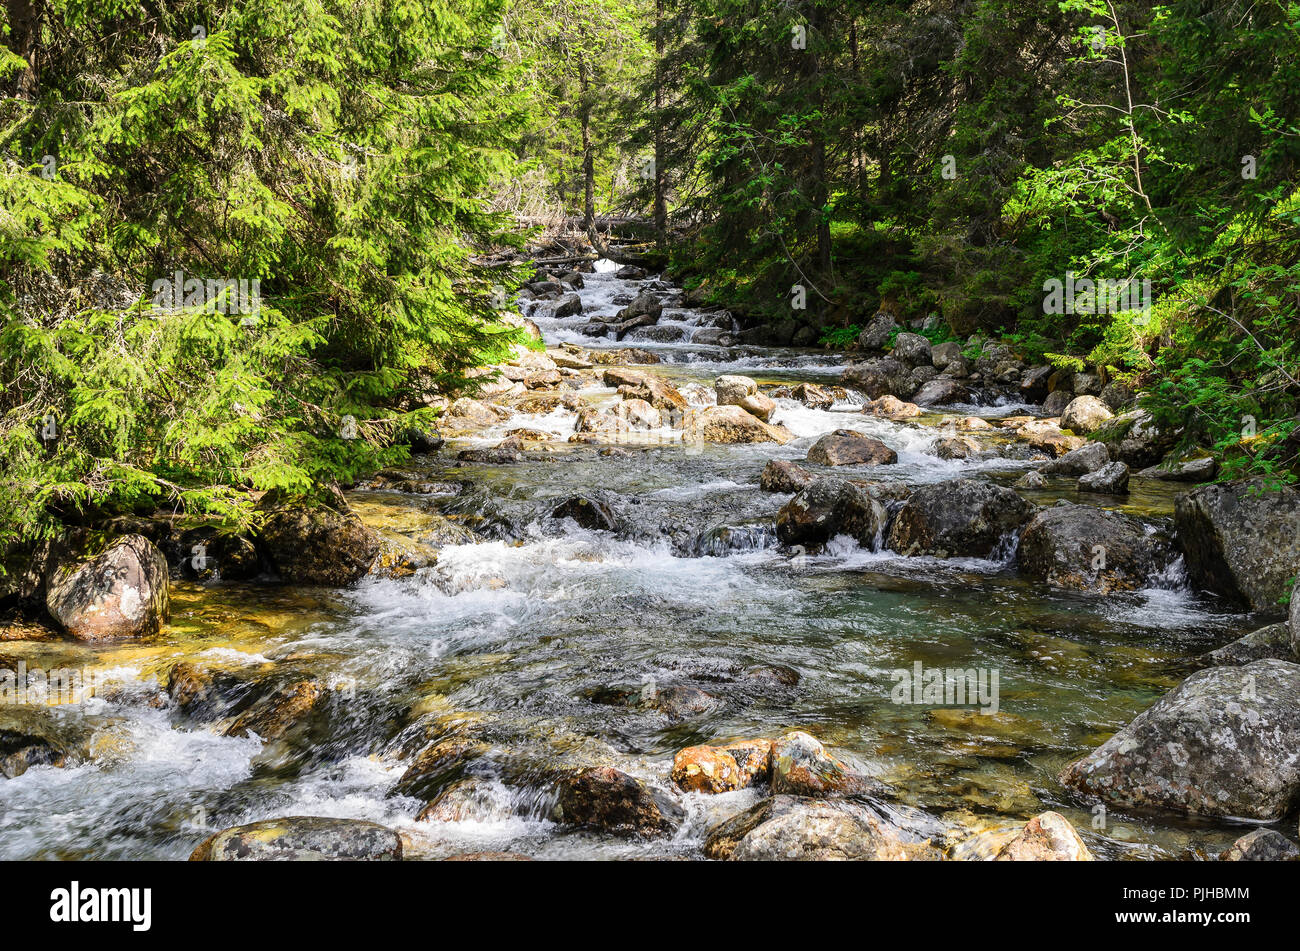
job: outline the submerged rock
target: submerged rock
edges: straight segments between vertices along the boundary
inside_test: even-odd
[[[886,527],[888,515],[884,506],[861,487],[851,482],[822,476],[797,493],[778,513],[776,523],[778,537],[785,545],[821,546],[837,535],[846,535],[873,549],[877,547]]]
[[[1289,487],[1275,489],[1258,480],[1201,486],[1177,498],[1175,508],[1175,524],[1178,541],[1186,556],[1187,570],[1197,585],[1258,610],[1276,609],[1300,569],[1300,490]]]
[[[611,506],[604,500],[589,495],[578,495],[569,498],[557,505],[550,514],[553,519],[571,519],[581,527],[593,530],[613,530],[616,524],[615,514]]]
[[[1147,533],[1142,523],[1130,517],[1084,505],[1062,504],[1040,511],[1021,533],[1017,556],[1020,571],[1026,576],[1058,588],[1096,593],[1137,590],[1149,586],[1155,576],[1165,568],[1171,552],[1156,536]]]
[[[167,617],[169,606],[168,569],[165,557],[149,540],[139,535],[128,535],[118,539],[97,555],[74,564],[58,567],[49,577],[46,590],[46,606],[51,616],[74,638],[84,641],[97,641],[157,634]]]
[[[1093,857],[1072,825],[1062,815],[1049,811],[1040,814],[1029,821],[1021,831],[998,852],[994,861],[1091,861]]]
[[[190,856],[190,861],[399,861],[402,857],[402,841],[397,833],[376,823],[359,820],[316,817],[287,817],[238,826],[217,833],[200,844]]]
[[[897,463],[897,453],[879,440],[853,430],[841,429],[820,437],[808,451],[807,461],[827,466],[854,465],[867,465],[872,466]]]
[[[912,837],[890,824],[864,804],[845,800],[814,800],[785,795],[776,795],[711,829],[704,846],[705,854],[712,859],[742,861],[884,861],[937,860],[940,855],[924,841],[909,841]]]
[[[1059,776],[1063,786],[1122,805],[1158,807],[1201,815],[1275,821],[1288,815],[1300,802],[1300,681],[1300,665],[1276,660],[1260,660],[1242,667],[1213,667],[1195,673],[1090,754],[1066,767]]]
[[[557,802],[553,813],[555,820],[568,825],[594,829],[617,835],[651,838],[671,835],[685,818],[685,810],[667,794],[617,769],[608,766],[585,769],[560,781]]]
[[[1275,830],[1265,829],[1258,829],[1239,838],[1218,857],[1222,861],[1300,861],[1300,847]]]
[[[1282,622],[1261,628],[1204,655],[1203,661],[1210,666],[1240,666],[1261,659],[1275,659],[1293,661],[1300,660],[1292,648],[1290,624]]]
[[[278,739],[287,733],[312,711],[324,693],[324,687],[319,681],[307,679],[288,684],[260,699],[240,715],[226,731],[225,735],[240,737],[256,735],[266,742]]]
[[[961,479],[918,487],[895,518],[888,535],[887,548],[908,556],[929,555],[941,558],[966,557],[986,558],[992,555],[1032,517],[1035,507],[1013,490],[976,480]]]

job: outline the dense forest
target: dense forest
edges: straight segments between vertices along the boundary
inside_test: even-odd
[[[1279,0],[1170,2],[959,0],[828,2],[821,0],[349,0],[180,2],[8,0],[0,13],[0,544],[33,539],[88,513],[158,506],[238,525],[252,516],[249,489],[309,495],[404,457],[404,432],[436,422],[421,395],[467,391],[472,372],[519,338],[501,301],[533,273],[521,251],[539,224],[572,217],[598,241],[597,218],[617,215],[644,222],[649,260],[776,342],[845,348],[879,311],[915,326],[934,343],[996,335],[1028,358],[1130,384],[1157,419],[1179,426],[1183,442],[1222,454],[1224,477],[1257,470],[1285,482],[1296,478],[1300,358],[1300,5]],[[1130,283],[1150,288],[1140,307],[1096,290]],[[1049,288],[1066,284],[1071,306],[1049,306]]]

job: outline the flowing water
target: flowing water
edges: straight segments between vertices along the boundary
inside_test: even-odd
[[[1198,655],[1251,629],[1251,621],[1187,590],[1177,561],[1154,590],[1102,597],[1062,595],[1016,577],[1012,548],[999,560],[905,558],[840,541],[818,556],[781,550],[771,520],[787,496],[759,492],[758,475],[768,458],[801,459],[817,436],[843,427],[880,437],[900,454],[888,476],[915,484],[968,476],[1009,484],[1033,465],[1027,447],[1005,442],[979,461],[944,461],[928,452],[939,436],[935,414],[898,424],[852,412],[862,400],[852,395],[827,412],[782,399],[778,416],[798,437],[785,446],[628,446],[613,452],[562,443],[575,422],[571,411],[512,418],[495,430],[409,464],[423,478],[465,484],[456,494],[353,493],[355,508],[398,527],[449,518],[480,533],[478,542],[442,547],[438,565],[401,580],[370,579],[347,591],[252,584],[174,584],[171,624],[152,641],[95,648],[53,640],[0,644],[0,659],[34,668],[80,667],[115,678],[96,698],[54,712],[68,731],[89,733],[93,756],[69,768],[37,767],[0,785],[0,858],[183,858],[213,829],[286,814],[369,818],[400,830],[415,858],[491,849],[548,857],[697,856],[707,827],[756,801],[757,792],[686,796],[689,821],[672,840],[640,843],[559,828],[547,819],[556,768],[604,762],[663,783],[675,751],[696,743],[806,729],[894,787],[897,797],[956,827],[977,829],[1054,808],[1066,815],[1102,857],[1167,858],[1217,852],[1243,831],[1237,826],[1110,811],[1103,829],[1054,779],[1062,764],[1096,746],[1185,677]],[[321,678],[331,688],[303,729],[280,741],[228,737],[178,714],[159,694],[169,667],[192,659],[239,672],[298,671]],[[656,333],[673,341],[594,342],[653,350],[678,386],[739,372],[765,383],[836,380],[843,361],[824,352],[696,345],[689,338],[717,317],[670,306]],[[416,822],[429,790],[396,789],[411,749],[441,735],[471,736],[484,746],[450,778],[474,783],[476,808],[458,822]],[[893,671],[923,666],[997,671],[998,711],[892,702]],[[588,277],[582,317],[540,322],[549,342],[594,343],[575,329],[595,314],[612,314],[641,287],[605,271]],[[511,466],[456,465],[454,449],[493,443],[520,426],[559,434],[556,450]],[[599,494],[618,515],[615,531],[594,531],[549,516],[558,502],[577,493]],[[1173,488],[1135,480],[1133,494],[1109,504],[1160,525],[1172,510]],[[653,701],[678,687],[699,687],[712,697],[702,708],[666,712]],[[1040,504],[1077,497],[1071,479],[1027,495]],[[952,409],[993,418],[1026,410],[1008,404]],[[617,397],[598,388],[581,394],[597,402]]]

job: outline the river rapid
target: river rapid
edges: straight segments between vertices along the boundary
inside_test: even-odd
[[[769,458],[801,460],[818,436],[845,427],[878,437],[899,454],[887,477],[917,484],[968,476],[1010,485],[1034,465],[1029,447],[1003,439],[980,460],[943,460],[933,454],[941,413],[897,424],[860,413],[862,398],[852,393],[828,411],[781,399],[776,418],[797,436],[787,445],[686,446],[668,441],[609,450],[565,443],[576,416],[569,409],[521,416],[402,467],[420,478],[456,484],[430,496],[364,488],[349,494],[355,508],[399,526],[435,514],[475,530],[477,542],[442,547],[437,565],[402,579],[368,579],[347,590],[175,582],[169,627],[150,641],[95,647],[54,640],[0,643],[0,657],[35,668],[80,667],[112,681],[92,699],[49,713],[93,734],[93,757],[67,768],[37,767],[0,784],[0,859],[182,859],[214,829],[291,814],[373,819],[403,834],[409,859],[502,849],[542,858],[697,857],[707,828],[757,801],[756,791],[683,796],[689,819],[673,838],[641,842],[564,829],[549,819],[555,769],[606,762],[665,786],[674,753],[688,745],[806,730],[891,786],[899,803],[920,808],[950,827],[977,830],[1054,809],[1068,817],[1098,857],[1152,859],[1216,854],[1243,832],[1242,826],[1109,811],[1104,826],[1055,780],[1061,766],[1095,747],[1186,677],[1199,655],[1252,629],[1252,621],[1190,591],[1175,560],[1157,588],[1125,595],[1073,596],[1018,578],[1011,546],[997,560],[907,558],[838,540],[817,556],[780,549],[771,524],[787,495],[760,492],[758,475]],[[691,336],[717,319],[685,306],[668,307],[656,333],[672,342],[594,340],[578,331],[594,315],[613,314],[648,282],[619,280],[604,266],[580,292],[585,314],[539,323],[548,343],[650,349],[663,361],[652,368],[702,400],[720,373],[746,374],[761,384],[838,381],[844,358],[825,352],[691,344]],[[179,716],[160,693],[170,667],[185,659],[242,671],[300,670],[322,679],[331,689],[303,729],[275,742],[228,736]],[[412,749],[433,725],[469,734],[482,743],[450,780],[473,782],[475,806],[456,822],[415,821],[431,790],[400,785]],[[997,713],[978,714],[974,707],[893,702],[894,675],[916,665],[997,672]],[[1040,506],[1064,499],[1112,506],[1159,526],[1171,513],[1176,486],[1135,480],[1131,494],[1114,500],[1080,498],[1072,479],[1048,479],[1045,489],[1023,493]],[[555,433],[554,450],[501,466],[456,464],[455,450],[492,445],[518,427]],[[615,531],[591,530],[549,515],[558,502],[581,492],[606,498],[618,517]],[[676,686],[700,688],[709,701],[686,712],[655,705],[652,698]],[[1008,405],[945,407],[946,412],[995,419],[1029,409]],[[616,401],[614,390],[595,387],[578,395],[596,403]]]

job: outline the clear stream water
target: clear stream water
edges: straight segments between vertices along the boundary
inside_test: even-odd
[[[674,752],[695,743],[806,729],[894,787],[897,797],[959,828],[980,829],[1053,808],[1065,814],[1102,857],[1153,859],[1215,854],[1244,830],[1238,826],[1111,811],[1104,830],[1054,779],[1062,764],[1096,746],[1186,676],[1197,656],[1252,629],[1253,622],[1187,590],[1176,562],[1158,589],[1090,598],[1057,593],[1016,577],[1013,552],[999,561],[904,558],[842,542],[818,556],[792,555],[775,547],[770,520],[787,497],[758,491],[758,474],[769,458],[801,459],[817,436],[838,428],[855,428],[881,438],[900,454],[887,476],[916,484],[968,476],[1009,484],[1033,464],[1025,446],[1004,443],[985,460],[945,461],[932,455],[938,415],[896,424],[853,412],[852,396],[829,412],[782,400],[777,418],[798,436],[791,444],[689,448],[667,445],[610,454],[562,443],[575,422],[571,411],[514,417],[495,430],[409,464],[427,478],[471,482],[458,497],[355,492],[353,505],[406,527],[443,514],[483,532],[483,541],[443,548],[437,566],[401,580],[368,580],[348,591],[247,584],[174,584],[171,625],[154,641],[91,648],[57,641],[0,643],[0,660],[113,672],[114,688],[58,714],[72,727],[93,727],[94,757],[71,768],[38,767],[0,785],[0,858],[184,858],[210,831],[267,817],[313,815],[365,818],[387,824],[406,836],[408,856],[434,858],[465,851],[510,850],[540,857],[696,856],[708,827],[755,802],[759,792],[685,796],[690,819],[674,839],[642,843],[562,829],[547,819],[554,765],[604,761],[665,784]],[[314,674],[333,688],[302,730],[279,742],[223,737],[213,727],[190,722],[157,698],[168,669],[181,659],[257,673],[289,668]],[[765,383],[837,380],[843,361],[825,352],[696,346],[688,338],[712,317],[669,306],[662,324],[680,324],[683,340],[594,342],[654,350],[678,385],[743,372]],[[430,724],[467,730],[486,744],[461,772],[479,791],[473,815],[455,822],[416,822],[423,800],[395,793],[412,732]],[[999,713],[893,703],[891,670],[925,667],[987,668],[999,673]],[[491,443],[520,426],[555,432],[562,441],[544,460],[501,466],[455,465],[455,449]],[[584,316],[540,323],[549,343],[594,343],[576,330],[594,314],[612,314],[640,288],[605,272],[587,276]],[[602,533],[548,517],[558,499],[592,491],[611,493],[619,529]],[[1159,525],[1171,513],[1175,488],[1135,480],[1133,495],[1108,503]],[[700,687],[714,698],[707,709],[674,718],[640,700],[650,688]],[[1040,504],[1077,497],[1071,479],[1027,495]],[[774,664],[799,672],[795,686],[752,674]],[[993,418],[1025,410],[1005,405],[950,410]],[[580,394],[597,403],[617,398],[599,387]]]

